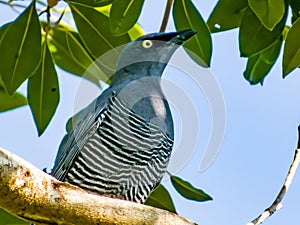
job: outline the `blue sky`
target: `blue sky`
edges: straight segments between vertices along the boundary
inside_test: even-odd
[[[188,180],[194,185],[204,190],[214,198],[212,202],[200,203],[185,200],[174,192],[168,181],[164,182],[171,192],[179,214],[201,224],[211,225],[222,224],[238,225],[247,223],[259,214],[272,203],[280,189],[292,160],[297,141],[297,127],[300,122],[300,98],[299,89],[300,85],[299,70],[294,71],[286,79],[282,79],[281,72],[281,56],[262,86],[251,86],[242,76],[247,60],[239,57],[238,44],[238,30],[233,30],[213,35],[213,54],[212,65],[209,70],[210,74],[218,84],[223,95],[226,111],[226,126],[225,135],[217,158],[208,169],[203,172],[199,172],[199,165],[209,139],[210,131],[214,129],[209,104],[210,99],[205,96],[205,92],[196,87],[189,88],[191,84],[190,79],[172,68],[168,68],[165,73],[165,77],[182,87],[195,105],[198,113],[200,134],[198,146],[192,157],[185,167],[176,174]],[[81,80],[59,70],[60,76],[61,99],[58,109],[52,122],[42,137],[38,138],[29,108],[25,107],[5,113],[0,114],[0,146],[5,148],[19,155],[40,168],[52,167],[57,148],[65,131],[65,122],[72,115],[75,96]],[[294,225],[299,224],[298,219],[299,203],[300,177],[297,173],[288,193],[282,202],[284,207],[265,222],[266,225],[274,225],[285,224]],[[157,0],[146,1],[139,23],[146,33],[158,31],[162,18],[165,2]],[[205,21],[217,1],[194,1]],[[16,14],[7,7],[0,5],[0,24],[15,18]],[[173,25],[171,20],[166,31],[174,31]],[[177,138],[180,133],[180,124],[177,124]],[[26,88],[22,87],[21,91],[25,92]]]

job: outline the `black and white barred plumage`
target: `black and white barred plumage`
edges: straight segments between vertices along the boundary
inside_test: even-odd
[[[62,167],[58,170],[54,170],[52,174],[59,179],[96,193],[100,193],[107,196],[139,202],[144,202],[149,194],[156,186],[164,174],[169,160],[173,144],[173,139],[164,134],[157,126],[147,122],[141,117],[128,108],[116,97],[112,96],[109,100],[104,110],[101,111],[92,127],[92,131],[82,148],[74,157],[73,162],[68,169],[68,173],[65,173]]]

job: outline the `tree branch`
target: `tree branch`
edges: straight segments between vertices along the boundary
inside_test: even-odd
[[[165,32],[166,28],[169,18],[171,9],[173,2],[173,0],[168,0],[167,3],[163,19],[159,32]]]
[[[283,207],[281,203],[282,200],[289,188],[292,182],[293,178],[295,174],[300,161],[300,125],[298,128],[298,145],[296,151],[295,149],[294,159],[290,167],[289,171],[287,175],[284,183],[280,191],[275,200],[270,207],[269,207],[260,215],[255,219],[246,225],[256,225],[260,224],[273,214],[275,212],[281,208]]]
[[[0,148],[0,206],[11,213],[20,217],[28,220],[37,224],[81,225],[110,224],[136,225],[141,224],[149,225],[158,224],[187,225],[196,224],[182,217],[164,210],[137,203],[90,194],[83,190],[70,184],[59,181],[38,169],[28,162],[13,154],[5,150]]]

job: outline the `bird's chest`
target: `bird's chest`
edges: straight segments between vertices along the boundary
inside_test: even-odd
[[[173,139],[173,121],[172,116],[167,99],[165,97],[161,89],[160,78],[156,77],[144,77],[136,80],[121,83],[121,88],[117,87],[116,93],[117,97],[130,111],[139,116],[147,123],[152,124],[156,126],[163,132],[167,134]]]
[[[167,135],[164,129],[161,128],[164,121],[160,120],[154,121],[158,114],[157,110],[165,111],[165,107],[161,106],[162,109],[156,109],[150,104],[151,99],[147,98],[141,100],[130,108],[116,96],[110,98],[105,110],[98,117],[97,129],[100,136],[104,139],[110,139],[109,143],[111,148],[117,151],[122,151],[128,149],[136,149],[136,152],[142,152],[152,146],[158,146],[165,141]],[[111,143],[113,143],[113,147]]]
[[[94,174],[93,176],[107,177],[116,176],[122,174],[132,174],[132,171],[136,171],[138,175],[143,170],[156,167],[162,168],[163,171],[166,167],[172,150],[173,143],[173,139],[161,130],[155,125],[147,122],[139,115],[129,108],[121,101],[114,96],[110,98],[104,110],[100,114],[95,122],[94,131],[90,134],[79,155],[80,161],[87,165],[97,165],[97,169],[91,169],[90,174]]]

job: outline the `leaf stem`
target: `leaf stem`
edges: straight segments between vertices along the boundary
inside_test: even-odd
[[[173,2],[173,0],[168,0],[165,11],[163,19],[159,32],[165,32],[166,28],[169,18],[171,9]]]

